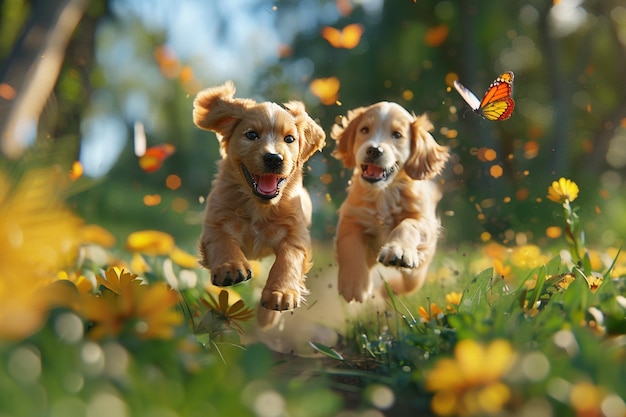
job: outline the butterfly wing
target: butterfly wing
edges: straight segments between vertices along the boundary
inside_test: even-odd
[[[507,97],[506,98],[492,102],[488,103],[485,107],[480,108],[479,113],[485,118],[489,120],[493,120],[500,121],[508,119],[511,115],[515,105],[514,99]]]
[[[360,24],[350,24],[340,30],[329,26],[322,29],[321,35],[325,39],[335,48],[353,49],[359,44],[363,33],[363,26]]]
[[[160,144],[155,146],[148,148],[144,154],[139,158],[139,164],[142,169],[147,172],[150,173],[154,172],[160,169],[166,159],[175,152],[176,149],[174,145],[168,144]]]
[[[324,39],[329,42],[332,47],[336,48],[340,48],[342,45],[342,32],[336,28],[328,26],[323,28],[321,34]]]
[[[363,33],[363,26],[359,24],[351,24],[344,27],[342,31],[342,47],[346,49],[352,49],[356,47],[360,43],[361,37]]]
[[[455,88],[459,94],[470,107],[473,111],[477,111],[481,107],[481,103],[479,99],[471,91],[456,80],[455,79],[454,84]]]
[[[497,120],[499,121],[508,119],[511,115],[515,105],[514,101],[511,97],[514,76],[513,72],[509,71],[502,74],[490,85],[482,99],[478,108],[478,112],[485,118],[489,120]]]

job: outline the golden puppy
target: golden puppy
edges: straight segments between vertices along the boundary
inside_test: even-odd
[[[272,254],[276,257],[261,296],[261,305],[270,310],[286,310],[295,308],[301,303],[306,292],[305,274],[311,267],[311,246],[309,230],[312,206],[310,198],[302,183],[303,164],[325,144],[325,132],[309,117],[302,102],[291,101],[282,106],[268,102],[258,103],[250,99],[233,98],[236,89],[231,81],[223,85],[201,91],[194,100],[193,120],[197,127],[217,132],[222,158],[206,204],[205,216],[200,242],[201,265],[210,269],[214,285],[227,286],[251,279],[251,267],[247,259],[256,259]],[[260,308],[259,322],[268,326],[278,316]]]
[[[436,248],[440,225],[435,208],[441,196],[436,185],[429,179],[439,174],[449,157],[448,148],[437,144],[429,132],[433,127],[426,115],[417,117],[396,103],[380,102],[367,107],[363,107],[350,111],[340,125],[333,126],[330,136],[338,142],[333,155],[348,168],[354,169],[346,199],[340,208],[336,240],[338,267],[338,290],[347,301],[363,301],[371,292],[370,272],[376,263],[397,268],[400,276],[390,279],[389,284],[396,293],[406,293],[417,289],[422,285]]]

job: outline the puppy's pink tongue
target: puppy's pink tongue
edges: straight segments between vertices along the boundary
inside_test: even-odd
[[[280,179],[279,175],[269,174],[264,174],[259,176],[257,187],[258,191],[264,194],[275,194],[277,190],[277,185]]]
[[[367,165],[365,171],[365,175],[372,178],[380,178],[383,176],[384,172],[383,168],[379,166],[375,165]]]

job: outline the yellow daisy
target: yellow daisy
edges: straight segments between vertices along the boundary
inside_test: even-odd
[[[554,181],[548,189],[547,198],[552,201],[558,203],[563,203],[567,201],[572,202],[578,197],[579,189],[576,183],[568,179],[562,177],[558,181]]]
[[[502,380],[516,360],[516,354],[508,341],[502,340],[494,340],[486,346],[470,339],[459,341],[454,350],[454,358],[444,358],[437,361],[434,367],[426,376],[426,389],[434,393],[431,403],[431,407],[435,414],[443,416],[452,415],[485,415],[497,413],[504,407],[511,397],[510,389]]]
[[[144,230],[131,233],[127,238],[126,247],[130,252],[139,252],[147,255],[151,255],[155,256],[160,255],[166,255],[172,252],[175,246],[174,240],[172,236],[164,232],[155,230]]]
[[[244,332],[238,321],[244,321],[248,320],[254,316],[254,311],[246,306],[243,300],[239,299],[231,305],[229,302],[229,291],[223,289],[219,294],[217,301],[211,293],[206,292],[206,298],[202,299],[202,301],[218,319],[236,327],[239,332]]]
[[[79,240],[78,236],[82,221],[69,210],[59,196],[60,192],[54,171],[50,169],[27,170],[18,181],[0,169],[0,253],[2,257],[0,264],[0,339],[19,340],[36,332],[44,322],[52,302],[57,302],[51,299],[45,289],[50,282],[54,281],[57,272],[74,263],[78,254]]]

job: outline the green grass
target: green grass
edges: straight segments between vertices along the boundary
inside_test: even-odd
[[[336,416],[347,410],[372,415],[623,416],[626,412],[626,355],[626,258],[618,248],[589,248],[583,237],[584,224],[570,200],[562,202],[565,239],[549,248],[532,245],[501,245],[493,242],[452,248],[442,245],[430,269],[426,284],[416,294],[397,296],[381,280],[380,295],[362,305],[347,304],[338,294],[332,244],[315,242],[315,266],[308,276],[308,303],[283,316],[284,322],[274,329],[261,333],[251,318],[271,259],[255,265],[255,280],[229,289],[229,296],[208,284],[208,272],[178,253],[177,244],[164,246],[165,239],[146,234],[144,250],[120,243],[112,247],[102,247],[107,239],[86,238],[53,186],[45,186],[50,171],[34,171],[31,178],[27,181],[11,181],[11,175],[0,176],[0,208],[11,216],[0,217],[1,236],[13,236],[18,227],[24,239],[0,241],[6,257],[0,271],[0,416],[278,416]]]

